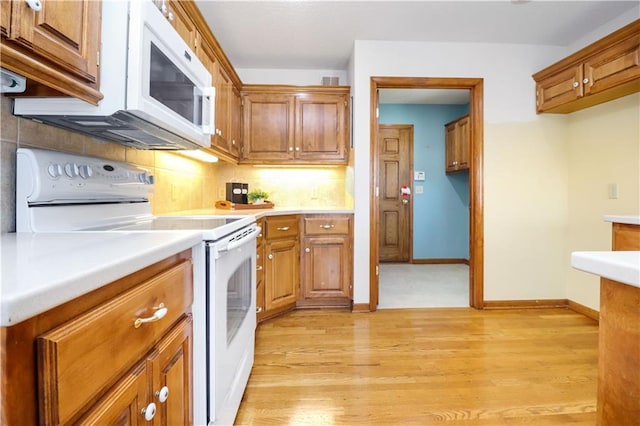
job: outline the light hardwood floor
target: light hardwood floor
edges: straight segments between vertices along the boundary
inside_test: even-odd
[[[354,314],[342,311],[297,311],[261,324],[257,330],[255,365],[235,423],[242,425],[366,425],[432,424],[497,425],[526,424],[536,425],[595,424],[598,326],[593,320],[565,309],[478,311],[468,308],[436,309],[381,310],[375,313]]]

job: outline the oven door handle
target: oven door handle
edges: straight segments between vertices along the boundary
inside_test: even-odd
[[[232,250],[250,241],[254,240],[258,233],[262,230],[257,226],[249,233],[244,235],[240,238],[238,240],[234,240],[230,242],[224,247],[220,247],[218,250],[219,252]]]

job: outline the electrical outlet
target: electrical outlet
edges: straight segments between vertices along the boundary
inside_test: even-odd
[[[423,192],[423,186],[421,185],[416,185],[415,188],[415,193],[418,194],[423,194],[424,190]]]
[[[311,199],[317,199],[318,197],[318,188],[315,186],[311,188]]]

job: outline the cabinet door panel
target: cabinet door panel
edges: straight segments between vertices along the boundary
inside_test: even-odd
[[[537,108],[538,112],[543,112],[577,99],[583,95],[582,76],[582,66],[579,65],[563,71],[539,82],[536,87],[537,95]]]
[[[589,58],[584,65],[584,76],[588,81],[585,85],[585,94],[594,94],[627,82],[636,79],[640,78],[640,36],[637,36],[622,42],[608,49],[602,53]]]
[[[247,160],[285,160],[293,158],[293,117],[294,111],[293,107],[294,99],[293,95],[263,94],[252,94],[244,96],[244,124],[243,143],[244,149],[243,158]]]
[[[13,6],[19,14],[18,26],[12,28],[10,38],[14,41],[21,44],[45,58],[64,67],[68,71],[89,82],[94,83],[98,80],[97,54],[100,34],[101,1],[91,0],[79,0],[57,1],[48,0],[42,2],[42,11],[36,12],[29,8],[26,2],[14,2]]]
[[[14,3],[10,0],[0,0],[0,35],[4,37],[8,37],[10,32],[11,21],[12,3]]]
[[[169,21],[176,31],[192,50],[195,50],[196,44],[196,37],[197,31],[194,23],[184,8],[176,1],[170,1],[167,6],[168,10],[166,16]]]
[[[295,158],[301,160],[344,160],[346,156],[346,133],[345,126],[347,102],[345,96],[321,95],[297,96],[296,101],[296,147]]]
[[[456,170],[456,127],[454,122],[445,126],[445,166],[447,172],[454,171]]]
[[[185,316],[166,336],[157,346],[158,351],[150,360],[153,376],[152,397],[158,408],[159,424],[174,425],[183,425],[192,424],[191,399],[190,391],[192,380],[191,354],[192,350],[192,316]],[[160,393],[165,386],[168,391],[168,398],[163,402],[160,398]]]
[[[469,167],[469,156],[470,134],[470,121],[468,115],[458,121],[457,126],[457,148],[458,168],[460,170],[467,170]]]
[[[135,367],[106,394],[77,424],[82,425],[116,425],[121,426],[136,425],[145,423],[140,411],[151,401],[147,400],[148,393],[147,389],[149,381],[148,371],[144,361]]]
[[[336,236],[332,237],[308,237],[304,239],[302,254],[304,267],[302,293],[304,298],[315,298],[338,297],[349,298],[349,271],[348,266],[350,257],[349,252],[349,238],[345,236]]]
[[[265,277],[265,290],[266,306],[267,310],[275,309],[286,306],[295,304],[297,298],[299,277],[298,266],[299,259],[298,254],[298,241],[286,240],[269,243],[266,246],[267,257],[265,261],[265,266],[266,270]]]

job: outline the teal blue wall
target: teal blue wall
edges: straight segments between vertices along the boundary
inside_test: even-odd
[[[414,124],[414,158],[413,171],[425,171],[425,181],[414,181],[413,204],[413,259],[460,258],[469,259],[469,176],[467,172],[445,175],[445,142],[444,125],[469,112],[469,105],[425,105],[403,104],[380,104],[380,124]],[[415,194],[415,185],[423,185],[424,194]]]

